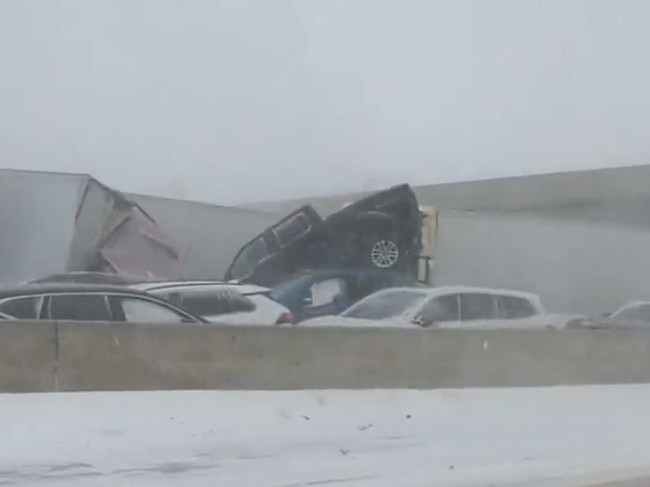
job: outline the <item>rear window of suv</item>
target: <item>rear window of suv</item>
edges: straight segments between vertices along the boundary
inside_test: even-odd
[[[387,319],[398,316],[404,313],[418,302],[424,298],[425,293],[411,290],[391,290],[387,291],[380,291],[365,298],[349,308],[341,315],[348,317],[375,320]]]
[[[528,299],[514,296],[499,296],[498,299],[500,317],[504,319],[515,319],[531,317],[538,313],[536,309]]]
[[[209,291],[181,292],[172,292],[164,296],[165,298],[191,313],[200,316],[212,316],[224,314],[253,311],[256,307],[253,301],[249,298],[236,291],[229,289]]]
[[[499,317],[497,307],[496,296],[488,294],[478,293],[462,293],[460,310],[461,321],[486,320],[496,319]]]
[[[14,318],[21,319],[35,319],[39,318],[42,300],[42,296],[28,296],[24,297],[19,297],[8,299],[0,304],[0,312],[1,312]]]

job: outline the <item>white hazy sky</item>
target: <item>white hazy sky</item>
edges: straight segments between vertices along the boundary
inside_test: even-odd
[[[19,168],[90,173],[117,189],[220,203],[232,203],[366,189],[404,181],[416,184],[650,162],[650,29],[650,1],[640,0],[0,0],[0,166]]]

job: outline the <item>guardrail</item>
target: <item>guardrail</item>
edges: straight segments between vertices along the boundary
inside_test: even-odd
[[[506,387],[650,382],[650,331],[634,330],[495,331],[321,328],[234,326],[197,327],[184,325],[134,325],[99,323],[41,322],[0,322],[0,392],[111,390],[211,389],[261,389],[270,390],[315,389]]]

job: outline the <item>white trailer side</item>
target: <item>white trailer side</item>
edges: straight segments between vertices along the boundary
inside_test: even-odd
[[[438,215],[433,284],[438,285],[461,284],[518,289],[539,293],[549,309],[560,312],[575,312],[598,315],[611,310],[632,299],[650,299],[650,260],[647,254],[650,247],[650,229],[581,219],[545,217],[529,213],[467,212],[440,211]]]

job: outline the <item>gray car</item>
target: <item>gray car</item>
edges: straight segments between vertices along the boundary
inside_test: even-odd
[[[0,313],[12,319],[80,321],[124,322],[131,323],[187,323],[202,324],[206,321],[164,300],[140,291],[118,286],[65,283],[49,283],[47,284],[32,284],[0,289]]]

